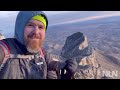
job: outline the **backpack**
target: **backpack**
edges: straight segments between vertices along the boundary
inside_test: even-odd
[[[5,64],[6,64],[7,60],[9,60],[9,58],[27,58],[32,59],[33,57],[33,55],[18,55],[20,54],[15,55],[10,53],[10,48],[9,47],[5,42],[1,41],[0,42],[0,46],[2,49],[4,53],[4,58],[0,66],[0,71],[3,69]],[[45,59],[44,56],[45,58],[45,53],[43,49],[41,47],[40,51],[42,58]]]
[[[17,53],[16,50],[17,48],[14,49],[14,46],[15,46],[14,43],[10,43],[6,41],[8,40],[2,40],[1,42],[0,40],[0,47],[3,49],[4,53],[4,58],[0,67],[0,72],[2,72],[2,70],[3,70],[5,66],[8,61],[6,60],[11,60],[8,58],[21,58],[26,59],[24,58],[29,58],[29,61],[31,58],[31,60],[35,57],[31,57],[34,55],[22,55],[18,54],[16,55],[11,53],[15,53],[13,52]],[[47,54],[47,51],[46,51],[42,48],[40,50],[41,56],[40,54],[40,58],[45,59],[42,61],[45,61],[48,67],[49,65],[50,61],[49,63],[50,60],[47,58],[45,57],[49,54]],[[47,70],[50,72],[47,72],[47,78],[53,79],[54,76],[52,72],[51,74],[52,71]],[[59,71],[55,71],[58,78],[60,77],[60,75]],[[41,65],[43,63],[41,62],[36,62],[37,65]],[[14,39],[9,39],[9,41],[13,42],[10,40],[12,40]],[[10,48],[12,48],[13,46],[13,49]]]

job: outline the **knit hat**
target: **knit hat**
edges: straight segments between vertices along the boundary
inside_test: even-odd
[[[35,15],[37,16],[33,16],[32,19],[37,20],[43,23],[46,28],[46,19],[41,15]]]

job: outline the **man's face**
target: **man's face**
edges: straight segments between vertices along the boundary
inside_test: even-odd
[[[26,47],[28,51],[28,52],[32,53],[36,53],[39,52],[40,49],[44,40],[45,36],[45,27],[43,23],[37,20],[35,20],[31,19],[26,26],[24,30],[24,39]]]

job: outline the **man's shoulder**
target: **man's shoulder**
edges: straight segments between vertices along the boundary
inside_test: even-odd
[[[4,45],[10,46],[11,43],[15,42],[15,39],[13,38],[8,38],[0,40],[0,42],[6,44]]]
[[[2,39],[6,41],[12,41],[16,39],[14,38],[5,38],[7,39]]]
[[[5,42],[14,41],[16,39],[14,38],[7,38],[0,40],[0,41]]]
[[[14,46],[15,42],[16,42],[15,38],[8,38],[0,40],[0,44],[4,46],[5,47],[7,47],[10,51],[12,47],[13,50]]]

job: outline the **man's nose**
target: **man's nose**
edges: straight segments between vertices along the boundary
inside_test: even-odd
[[[38,26],[34,26],[34,31],[33,29],[34,33],[36,33],[37,34],[39,30],[38,31]]]

